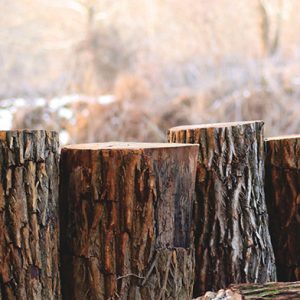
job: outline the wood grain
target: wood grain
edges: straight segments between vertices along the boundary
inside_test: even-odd
[[[224,290],[220,290],[216,293],[208,292],[203,296],[194,300],[248,300],[252,299],[259,300],[269,300],[273,299],[280,300],[293,300],[300,299],[300,282],[272,282],[264,284],[243,284],[231,285],[228,289]]]

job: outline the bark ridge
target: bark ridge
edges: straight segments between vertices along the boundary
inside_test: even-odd
[[[196,259],[194,296],[198,296],[209,290],[217,290],[225,287],[232,283],[252,282],[259,283],[276,280],[276,275],[273,251],[268,228],[268,219],[264,191],[264,162],[263,139],[263,122],[257,121],[253,122],[245,122],[174,127],[169,130],[168,135],[169,142],[188,143],[199,143],[199,151],[196,182],[195,247]]]
[[[59,234],[58,213],[58,168],[59,156],[58,133],[40,130],[36,131],[23,130],[25,131],[0,131],[0,172],[1,176],[0,185],[0,299],[61,299],[58,259]]]

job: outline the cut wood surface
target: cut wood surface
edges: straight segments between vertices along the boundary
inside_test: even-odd
[[[300,280],[300,135],[296,136],[284,136],[266,139],[265,143],[266,149],[266,179],[265,186],[266,198],[270,219],[270,231],[274,249],[278,276],[278,280],[283,281],[291,281]]]
[[[63,148],[61,156],[61,194],[60,198],[61,220],[62,277],[63,295],[65,299],[171,299],[191,299],[194,274],[194,258],[192,216],[198,147],[194,145],[115,143],[73,145]]]
[[[197,171],[196,188],[197,202],[195,220],[196,227],[195,234],[195,244],[196,262],[194,296],[199,296],[208,290],[217,290],[225,287],[232,283],[240,283],[245,282],[262,283],[276,280],[276,274],[274,258],[268,227],[268,218],[264,193],[264,177],[263,122],[259,121],[241,122],[172,127],[168,133],[168,141],[174,143],[199,143],[199,151]]]
[[[54,132],[24,130],[26,131],[0,131],[0,172],[1,176],[0,183],[0,299],[6,300],[15,299],[46,299],[61,299],[58,260],[59,233],[58,218],[58,161],[59,157],[58,134]]]
[[[300,281],[296,282],[272,282],[264,284],[243,284],[231,285],[228,289],[224,290],[220,290],[216,293],[212,292],[208,292],[203,296],[194,300],[246,300],[250,299],[263,300],[271,299],[282,300],[293,300],[300,299]]]

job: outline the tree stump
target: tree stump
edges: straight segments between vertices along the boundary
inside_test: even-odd
[[[58,166],[59,154],[58,133],[46,131],[25,131],[0,131],[0,172],[1,176],[0,185],[0,299],[38,299],[61,299],[59,270],[58,265],[59,228],[58,223]]]
[[[266,139],[265,143],[266,147],[266,177],[265,188],[266,198],[270,219],[270,230],[275,256],[278,278],[281,281],[291,281],[300,280],[300,135],[296,136],[289,136]]]
[[[225,123],[202,125],[173,127],[168,131],[169,142],[190,143],[200,143],[198,160],[196,185],[195,244],[196,261],[194,295],[196,297],[208,290],[217,290],[225,287],[232,283],[240,283],[245,282],[262,283],[276,279],[273,251],[268,228],[268,217],[265,202],[264,187],[263,121],[251,122]]]
[[[61,195],[60,199],[61,217],[62,284],[63,298],[68,299],[174,299],[191,300],[194,274],[194,259],[192,217],[198,147],[194,145],[119,143],[105,143],[101,144],[72,145],[62,149],[61,160]]]
[[[208,292],[203,296],[194,300],[220,300],[218,299],[227,300],[246,300],[250,299],[261,300],[265,299],[288,300],[288,299],[293,300],[300,299],[300,282],[272,282],[264,284],[237,284],[231,285],[228,289],[224,290],[220,290],[216,293]]]

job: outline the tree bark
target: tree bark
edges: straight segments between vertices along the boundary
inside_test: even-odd
[[[0,183],[0,299],[61,299],[60,286],[60,280],[58,264],[59,229],[58,220],[58,162],[59,156],[58,133],[46,131],[25,131],[0,131],[0,172],[1,176]]]
[[[68,146],[62,149],[61,162],[61,195],[60,199],[61,217],[62,278],[63,296],[67,299],[178,299],[191,299],[194,273],[194,260],[192,215],[198,147],[194,145],[105,143]]]
[[[242,284],[232,285],[227,289],[218,291],[218,293],[208,292],[203,296],[194,300],[215,300],[219,299],[226,300],[241,300],[254,299],[258,300],[269,299],[283,300],[290,299],[300,299],[300,282],[272,282],[264,284]]]
[[[196,261],[194,295],[196,297],[202,294],[207,290],[217,290],[225,287],[232,283],[252,282],[262,283],[276,279],[274,256],[268,228],[268,219],[264,194],[264,163],[263,140],[263,122],[252,122],[225,123],[205,125],[185,126],[171,128],[168,134],[170,142],[189,143],[199,143],[199,151],[196,184],[196,190],[195,241]]]
[[[270,219],[270,230],[275,256],[279,281],[291,281],[300,280],[300,158],[300,135],[298,136],[288,136],[268,139],[265,141],[266,149],[266,179],[265,188],[266,198]]]

